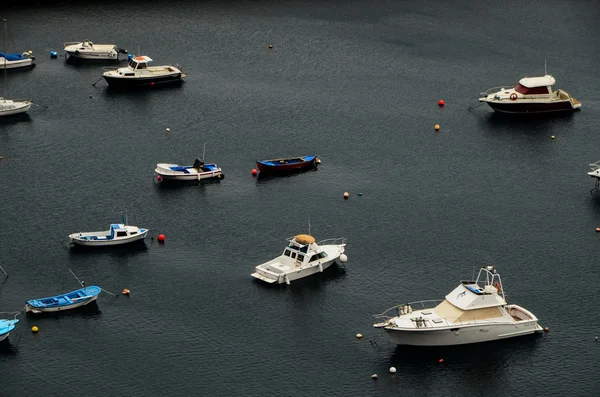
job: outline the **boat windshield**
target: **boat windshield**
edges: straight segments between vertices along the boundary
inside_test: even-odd
[[[137,69],[146,69],[147,67],[146,63],[139,63],[136,61],[132,59],[131,61],[130,59],[129,65],[132,69],[136,70]]]
[[[514,87],[515,91],[516,91],[524,95],[531,95],[548,94],[548,87],[546,86],[528,88],[520,84],[518,84]]]

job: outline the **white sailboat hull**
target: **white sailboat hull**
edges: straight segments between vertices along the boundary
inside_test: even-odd
[[[98,294],[88,299],[83,299],[71,305],[58,307],[46,308],[34,307],[27,304],[25,308],[26,312],[30,312],[36,314],[54,312],[63,311],[73,309],[87,305],[97,300]]]
[[[0,100],[0,116],[8,116],[27,112],[31,108],[32,103],[28,101],[13,101],[9,100],[5,101]]]
[[[486,342],[531,334],[542,331],[536,320],[531,321],[501,324],[477,324],[456,328],[452,328],[428,330],[401,330],[390,328],[384,328],[389,337],[390,341],[398,345],[421,346],[448,346]]]
[[[33,64],[33,59],[30,58],[21,60],[13,61],[4,60],[4,58],[0,57],[0,70],[7,69],[12,69],[26,67],[31,67]]]

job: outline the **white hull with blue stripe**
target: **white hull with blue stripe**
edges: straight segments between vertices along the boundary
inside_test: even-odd
[[[127,244],[143,240],[147,235],[150,229],[140,228],[123,224],[111,224],[109,230],[96,232],[86,232],[74,233],[69,235],[69,242],[76,245],[92,247],[103,246],[111,246]]]
[[[155,171],[161,181],[198,181],[206,179],[223,179],[224,175],[221,169],[215,163],[205,163],[198,159],[197,159],[193,165],[183,166],[176,164],[161,163],[157,164]]]
[[[25,308],[26,312],[31,312],[35,314],[62,311],[73,309],[87,305],[95,301],[101,291],[101,287],[95,286],[89,286],[70,292],[50,297],[28,300]]]

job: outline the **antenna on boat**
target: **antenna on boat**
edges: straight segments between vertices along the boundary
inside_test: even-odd
[[[127,210],[125,210],[125,215],[122,214],[122,221],[125,227],[126,225],[127,227]]]
[[[545,75],[547,75],[547,57],[545,57]]]
[[[310,217],[308,217],[308,235],[311,235],[311,228],[310,221]]]
[[[4,274],[5,274],[6,278],[8,278],[9,277],[5,270],[1,267],[3,266],[0,266],[0,271],[1,269]]]
[[[204,143],[202,158],[203,163],[204,162],[205,154],[206,143]]]
[[[70,268],[68,269],[71,273],[77,280],[81,285],[81,286],[85,288],[85,283],[78,278],[77,277],[71,270]]]
[[[7,32],[7,20],[3,18],[4,31],[3,44],[4,44],[3,48],[4,54],[3,58],[4,60],[4,75],[3,94],[3,100],[6,101],[6,83],[7,63],[7,54],[6,50]]]

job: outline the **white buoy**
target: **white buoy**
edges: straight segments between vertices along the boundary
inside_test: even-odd
[[[389,372],[393,374],[397,373],[396,372],[396,368],[394,367],[390,367]]]
[[[341,254],[339,257],[340,262],[344,263],[347,262],[348,259],[346,255],[345,254]]]
[[[166,132],[170,132],[170,128],[167,127],[166,130]]]

